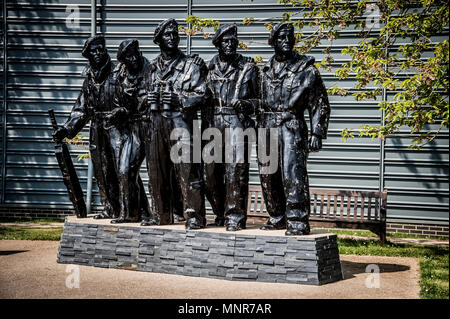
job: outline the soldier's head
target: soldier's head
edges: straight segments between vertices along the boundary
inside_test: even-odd
[[[154,43],[158,44],[161,50],[166,51],[173,51],[178,50],[178,46],[180,39],[178,31],[178,24],[175,19],[167,19],[163,21],[159,24],[155,30],[154,35],[154,40],[153,38]]]
[[[84,45],[82,52],[83,57],[88,59],[91,66],[95,68],[98,68],[104,65],[108,59],[108,55],[107,50],[105,44],[105,38],[101,35],[97,35],[87,39]]]
[[[139,43],[137,39],[126,39],[120,43],[117,54],[117,60],[125,65],[128,70],[132,72],[138,71],[142,66],[142,53],[139,48]]]
[[[236,52],[238,46],[237,27],[235,24],[226,24],[228,25],[223,25],[219,27],[214,36],[212,42],[218,50],[221,56],[233,56]]]
[[[295,40],[294,29],[293,25],[289,23],[281,23],[274,26],[270,34],[268,42],[274,49],[276,53],[280,53],[285,54],[292,52],[295,44]]]

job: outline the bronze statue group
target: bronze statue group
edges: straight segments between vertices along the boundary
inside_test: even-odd
[[[215,128],[222,132],[231,128],[277,128],[277,168],[275,173],[264,172],[264,163],[259,161],[261,187],[270,218],[261,229],[286,229],[286,235],[304,235],[310,232],[309,222],[310,200],[307,167],[308,153],[320,150],[327,133],[330,111],[327,93],[313,58],[300,55],[294,50],[295,38],[292,24],[280,23],[271,30],[268,41],[276,53],[261,69],[251,59],[236,52],[238,46],[237,27],[234,23],[220,26],[211,41],[219,51],[207,65],[198,55],[186,55],[178,49],[179,40],[178,25],[174,19],[166,19],[155,28],[153,40],[160,48],[161,53],[151,61],[142,56],[137,39],[127,39],[119,45],[116,65],[111,61],[102,35],[93,36],[86,41],[82,53],[89,63],[85,70],[85,79],[79,96],[67,121],[54,132],[54,140],[73,138],[90,120],[90,153],[104,211],[93,218],[112,218],[111,223],[140,222],[143,226],[171,224],[175,221],[185,221],[186,230],[206,228],[205,196],[211,204],[215,217],[214,226],[226,227],[227,232],[246,229],[249,174],[249,158],[227,162],[198,163],[194,161],[176,163],[171,160],[171,149],[177,141],[170,138],[172,130],[181,128],[190,132],[190,138],[182,141],[193,147],[193,123],[201,113],[201,129]],[[140,167],[145,159],[148,172],[151,209],[139,173]],[[305,109],[309,112],[311,134],[303,116]],[[249,145],[245,141],[244,146],[247,152]]]

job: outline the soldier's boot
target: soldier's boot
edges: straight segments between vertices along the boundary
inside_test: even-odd
[[[284,215],[280,216],[274,217],[270,217],[268,221],[264,225],[259,228],[262,230],[273,230],[286,229],[286,219]]]
[[[107,203],[103,206],[105,206],[103,210],[100,214],[95,215],[93,218],[96,219],[110,219],[114,217],[112,206]]]
[[[187,208],[186,213],[188,217],[186,221],[185,228],[188,230],[205,228],[206,222],[206,218],[197,213],[193,210]]]
[[[181,212],[181,214],[177,213],[179,212],[174,212],[173,215],[174,222],[182,222],[186,221],[186,220]]]
[[[121,216],[122,217],[120,217],[117,219],[110,220],[112,221],[110,222],[111,224],[122,223],[126,222],[126,219],[125,218]]]
[[[309,217],[308,213],[301,209],[288,209],[286,213],[287,218],[285,235],[287,236],[308,235],[310,232]]]
[[[152,213],[147,214],[149,215],[142,215],[142,219],[140,225],[143,226],[153,226],[161,224],[159,222],[159,221],[158,217],[154,214]]]
[[[226,219],[226,230],[229,231],[237,231],[242,229],[246,229],[246,216],[241,214],[227,214]]]
[[[215,222],[209,223],[208,222],[207,226],[211,226],[222,227],[225,225],[225,218],[222,216],[216,216],[215,220],[213,221]]]

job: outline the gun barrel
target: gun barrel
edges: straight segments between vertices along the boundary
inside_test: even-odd
[[[54,112],[54,110],[53,109],[49,109],[48,111],[53,129],[56,130],[58,129],[58,127],[56,119]]]

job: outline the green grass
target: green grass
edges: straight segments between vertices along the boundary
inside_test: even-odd
[[[339,250],[340,254],[360,255],[381,256],[404,257],[414,257],[420,259],[420,271],[421,275],[420,286],[420,297],[423,299],[449,299],[449,248],[445,247],[398,244],[388,243],[384,246],[380,246],[376,240],[360,240],[345,238],[338,238]]]
[[[0,240],[44,240],[59,241],[61,237],[63,227],[51,228],[38,228],[16,227],[0,227]]]
[[[449,299],[449,256],[447,252],[447,255],[437,256],[426,256],[420,260],[421,278],[420,283],[421,287],[420,296],[423,299]]]
[[[64,218],[41,218],[35,219],[27,218],[0,218],[0,223],[64,223]]]
[[[445,247],[429,246],[422,246],[406,244],[400,244],[388,243],[384,246],[380,246],[378,241],[370,238],[364,239],[338,238],[339,250],[340,254],[377,256],[408,257],[420,258],[420,268],[421,276],[420,285],[421,289],[420,293],[420,297],[424,299],[449,299],[449,248]],[[0,227],[0,240],[49,240],[58,241],[61,237],[62,227],[54,228],[37,228],[15,227]]]

